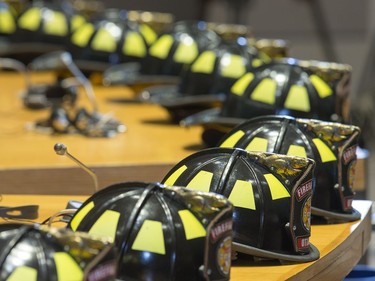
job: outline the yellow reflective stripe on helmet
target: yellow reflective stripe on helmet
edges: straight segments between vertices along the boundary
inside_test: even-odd
[[[239,180],[236,180],[236,182],[228,199],[235,207],[239,207],[253,210],[257,210],[256,209],[254,194],[251,182]]]
[[[299,156],[302,157],[307,158],[307,154],[305,148],[305,147],[297,145],[290,145],[288,150],[287,155],[295,156]]]
[[[71,19],[71,26],[73,31],[80,27],[81,26],[86,22],[86,19],[81,15],[73,15]]]
[[[220,147],[226,147],[231,148],[235,147],[235,146],[239,140],[245,134],[244,131],[240,130],[237,131],[229,136],[228,138],[224,140]]]
[[[142,34],[146,41],[149,46],[157,40],[157,35],[155,31],[149,26],[146,24],[141,24],[139,28],[141,34]]]
[[[196,217],[188,210],[179,210],[178,213],[181,219],[184,228],[186,240],[197,239],[195,238],[205,237],[206,235],[206,231],[204,227]]]
[[[135,239],[131,248],[134,250],[142,251],[146,251],[150,252],[165,255],[165,247],[164,236],[162,227],[162,223],[159,221],[149,220],[145,220],[142,225]]]
[[[162,59],[166,59],[170,51],[171,47],[173,44],[173,37],[170,35],[167,34],[163,35],[154,43],[150,46],[149,50],[149,54],[154,57]]]
[[[199,171],[197,175],[188,183],[187,187],[191,189],[200,191],[209,192],[212,179],[213,175],[213,173],[205,171],[201,170],[203,171]]]
[[[275,103],[276,96],[277,82],[269,78],[265,78],[258,84],[251,94],[250,97],[252,100],[272,105]]]
[[[221,76],[231,78],[238,78],[245,74],[246,70],[244,58],[238,55],[226,54],[224,54],[224,55],[220,61],[220,66]]]
[[[266,152],[268,147],[268,140],[264,138],[256,137],[255,137],[248,145],[246,148],[247,151],[251,151]]]
[[[0,29],[2,33],[6,33],[9,34],[13,33],[16,29],[16,26],[14,18],[12,14],[8,11],[1,11],[0,14]]]
[[[95,235],[100,237],[109,238],[113,243],[115,240],[116,233],[118,222],[119,222],[120,214],[119,212],[111,210],[106,210],[92,226],[89,231],[90,235]]]
[[[73,231],[77,231],[76,230],[83,219],[91,210],[95,205],[93,201],[92,201],[87,204],[80,210],[75,214],[73,219],[71,220],[70,225]]]
[[[116,40],[109,31],[103,28],[100,28],[95,35],[90,46],[95,50],[107,52],[115,52],[116,50],[117,44]]]
[[[38,273],[36,269],[31,267],[25,266],[20,266],[16,268],[15,268],[13,272],[11,274],[5,281],[19,281],[23,280],[32,281],[37,281],[37,275]]]
[[[43,28],[46,34],[47,34],[58,36],[66,36],[68,33],[68,24],[67,20],[65,16],[62,12],[52,11],[46,11],[49,13],[48,18],[48,20],[46,20],[45,19]]]
[[[216,56],[214,52],[212,51],[204,51],[201,55],[200,54],[194,63],[193,63],[191,67],[191,71],[197,73],[205,73],[209,74],[212,73],[215,65]]]
[[[39,8],[35,7],[28,9],[24,14],[23,14],[19,17],[18,22],[18,26],[24,29],[30,30],[33,31],[37,30],[39,28],[41,20],[41,11]]]
[[[176,181],[180,176],[187,168],[187,166],[185,165],[183,165],[174,172],[173,172],[171,176],[168,177],[164,183],[166,185],[170,185],[170,186],[174,185]]]
[[[137,57],[145,57],[147,52],[147,48],[144,41],[142,37],[139,33],[133,31],[129,31],[126,36],[126,38],[123,45],[123,49],[122,50],[124,54]]]
[[[307,90],[304,86],[296,85],[292,85],[286,98],[284,106],[289,109],[302,111],[305,112],[309,112],[310,110],[310,103],[309,96]]]
[[[254,67],[254,68],[259,66],[263,64],[262,60],[255,58],[252,60],[252,67]]]
[[[282,183],[272,174],[264,174],[264,176],[268,184],[271,194],[272,200],[275,200],[283,198],[290,197],[290,195],[288,191]]]
[[[72,43],[73,43],[78,46],[83,47],[87,45],[91,37],[95,30],[94,26],[90,23],[86,23],[76,30],[72,35],[71,39]]]
[[[77,263],[68,253],[62,252],[56,252],[53,256],[55,262],[57,274],[57,280],[60,281],[83,280],[83,272],[79,265]]]
[[[321,160],[323,163],[327,162],[336,161],[337,159],[335,155],[332,151],[322,140],[318,138],[314,138],[313,141],[320,155],[321,159]]]
[[[325,98],[332,95],[333,93],[332,88],[323,80],[318,76],[314,74],[310,75],[310,80],[316,89],[318,93],[321,98]]]
[[[199,53],[197,44],[196,43],[193,39],[189,37],[190,40],[186,40],[181,42],[177,47],[175,52],[173,56],[173,60],[176,62],[181,63],[191,64],[196,57],[197,57]]]
[[[237,80],[233,85],[231,89],[231,93],[241,96],[245,91],[248,86],[254,78],[254,74],[250,72],[248,73],[247,73]]]

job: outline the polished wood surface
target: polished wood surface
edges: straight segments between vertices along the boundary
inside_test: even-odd
[[[248,280],[263,280],[261,281],[273,280],[342,280],[352,269],[356,265],[367,249],[371,236],[371,209],[372,201],[367,201],[355,200],[353,205],[361,214],[361,220],[350,223],[346,223],[326,225],[312,225],[310,242],[319,249],[321,255],[319,260],[313,262],[288,265],[273,265],[261,263],[247,262],[234,262],[231,271],[231,280],[237,281]],[[89,196],[66,195],[62,196],[40,195],[24,195],[4,194],[2,200],[1,205],[6,206],[18,206],[28,204],[36,204],[40,206],[40,214],[38,222],[43,222],[51,216],[65,208],[69,200],[75,200],[82,201],[86,200]]]
[[[37,120],[45,120],[50,114],[50,109],[38,110],[30,110],[24,106],[21,97],[27,86],[23,76],[15,72],[7,72],[1,71],[0,76],[0,187],[1,193],[31,194],[90,194],[95,191],[93,182],[89,175],[80,168],[71,160],[66,157],[57,156],[53,149],[54,145],[59,142],[64,143],[68,148],[69,152],[94,171],[97,175],[100,189],[113,183],[130,180],[151,181],[160,181],[169,170],[182,159],[203,148],[201,137],[202,128],[198,126],[185,128],[170,123],[168,113],[158,105],[142,104],[134,102],[135,91],[125,86],[111,87],[95,85],[95,92],[99,106],[99,112],[103,114],[109,114],[126,125],[128,129],[127,133],[120,134],[112,138],[90,138],[80,135],[48,135],[30,130],[30,126]],[[361,192],[365,190],[367,185],[366,174],[367,155],[362,155],[358,162],[355,185],[355,189]],[[54,80],[54,75],[46,73],[34,73],[31,77],[32,84],[49,83]],[[78,106],[84,106],[88,111],[92,110],[89,101],[81,88],[78,100]]]
[[[89,194],[93,192],[92,178],[67,157],[57,156],[53,149],[55,143],[61,142],[67,146],[69,152],[97,173],[100,188],[115,182],[129,180],[160,181],[167,172],[179,161],[199,149],[201,128],[197,127],[187,129],[170,123],[168,113],[160,106],[148,104],[141,104],[134,102],[134,91],[126,87],[112,87],[96,86],[95,91],[99,105],[99,112],[103,114],[109,114],[126,125],[128,129],[127,133],[120,134],[112,138],[90,138],[80,135],[47,135],[27,129],[36,121],[48,118],[50,110],[32,110],[25,108],[20,97],[20,92],[24,91],[26,85],[22,76],[12,72],[1,72],[0,77],[0,188],[3,193],[42,194]],[[47,83],[53,80],[53,76],[48,74],[34,74],[31,79],[33,83]],[[79,95],[79,106],[84,106],[87,110],[92,110],[85,94],[82,90]]]

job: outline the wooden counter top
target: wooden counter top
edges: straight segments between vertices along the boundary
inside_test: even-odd
[[[371,236],[371,201],[366,201],[354,200],[353,205],[362,215],[361,220],[352,223],[348,223],[325,225],[313,225],[310,242],[319,249],[321,256],[319,260],[313,262],[290,265],[266,265],[243,262],[240,264],[234,262],[231,270],[231,280],[237,281],[246,280],[260,280],[264,281],[273,280],[342,280],[352,269],[356,265],[367,249]],[[1,203],[4,206],[16,206],[28,204],[38,204],[40,207],[40,216],[37,222],[42,222],[53,214],[65,208],[66,204],[69,200],[73,200],[84,201],[88,196],[67,195],[63,196],[37,195],[17,195],[5,194]]]
[[[112,113],[115,118],[127,126],[128,131],[113,138],[90,138],[80,135],[48,135],[27,130],[25,126],[37,120],[46,119],[49,115],[49,110],[32,110],[25,108],[19,95],[20,91],[25,90],[25,84],[21,75],[16,73],[0,72],[0,189],[3,193],[40,194],[90,194],[93,190],[93,183],[89,175],[68,158],[56,155],[53,149],[55,143],[61,142],[67,146],[70,153],[95,171],[98,176],[99,186],[104,187],[114,182],[127,180],[160,181],[167,172],[179,161],[199,149],[196,145],[201,143],[199,127],[186,129],[169,123],[169,116],[164,109],[156,105],[127,102],[114,103],[110,101],[117,99],[130,101],[134,96],[134,92],[130,88],[124,87],[112,87],[96,86],[95,91],[99,105],[99,112],[103,114]],[[33,83],[38,83],[52,81],[52,76],[45,74],[34,74],[32,78]],[[82,90],[79,96],[79,104],[91,111],[87,98]]]
[[[157,105],[134,103],[134,91],[127,87],[107,87],[95,85],[95,92],[99,106],[99,112],[103,114],[112,113],[115,118],[127,126],[128,131],[113,138],[90,138],[80,135],[46,135],[27,129],[31,123],[48,118],[50,110],[30,110],[24,106],[20,97],[20,93],[25,90],[26,86],[23,76],[17,73],[1,71],[0,76],[0,187],[1,193],[18,194],[91,194],[94,190],[94,184],[89,175],[68,158],[56,155],[53,148],[56,143],[63,143],[68,147],[68,151],[82,162],[95,171],[97,175],[100,189],[116,182],[137,180],[144,181],[161,181],[165,174],[177,163],[189,155],[203,148],[201,137],[202,128],[198,126],[185,128],[170,123],[168,113],[164,109]],[[363,191],[367,185],[365,161],[360,159],[357,165],[356,190]],[[49,83],[54,80],[53,75],[45,73],[38,73],[31,76],[31,82],[36,83]],[[88,110],[92,110],[85,94],[81,89],[78,100],[79,106],[83,106]],[[119,99],[123,102],[112,102]]]

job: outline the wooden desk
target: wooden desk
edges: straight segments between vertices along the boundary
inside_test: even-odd
[[[101,138],[90,138],[80,135],[46,135],[26,130],[26,124],[41,119],[46,119],[49,115],[49,110],[30,110],[25,108],[18,93],[26,87],[22,77],[16,73],[0,72],[0,187],[1,193],[35,194],[91,194],[94,190],[93,182],[89,175],[68,158],[56,155],[53,149],[55,143],[60,142],[67,146],[69,152],[96,172],[100,188],[115,182],[132,180],[153,181],[161,181],[165,174],[179,161],[199,149],[196,145],[201,143],[201,129],[197,127],[187,129],[169,123],[167,111],[156,105],[139,104],[132,102],[116,103],[109,101],[115,99],[129,99],[134,97],[134,93],[130,88],[122,87],[104,87],[96,86],[95,91],[99,104],[100,113],[113,113],[114,117],[124,123],[129,128],[126,133],[118,135],[111,139]],[[36,83],[52,81],[52,76],[47,74],[36,74],[32,76],[32,81]],[[92,110],[83,91],[79,96],[79,103],[89,110]]]
[[[0,72],[0,193],[17,194],[91,194],[94,190],[93,182],[89,175],[66,157],[57,156],[53,150],[53,146],[58,142],[64,143],[68,147],[68,151],[96,172],[100,188],[107,186],[115,182],[132,180],[149,181],[160,181],[169,170],[179,161],[204,147],[201,139],[202,127],[183,128],[169,122],[169,117],[167,111],[157,105],[139,104],[130,101],[134,96],[134,91],[126,87],[105,87],[96,85],[95,92],[98,100],[100,113],[113,113],[114,117],[124,123],[129,128],[126,133],[118,135],[111,139],[101,138],[90,138],[80,135],[47,135],[27,130],[26,125],[49,116],[49,110],[28,110],[23,104],[19,94],[26,86],[22,76],[13,72]],[[367,185],[365,158],[358,160],[356,190],[363,191]],[[53,75],[38,73],[31,76],[33,83],[49,82],[54,80]],[[91,110],[88,100],[82,90],[79,96],[79,105]],[[118,99],[129,102],[115,103],[110,101]]]
[[[247,264],[246,262],[239,265],[233,264],[231,271],[231,280],[237,281],[246,280],[263,280],[261,281],[273,280],[342,280],[352,269],[356,265],[367,249],[371,236],[371,201],[358,201],[354,200],[353,206],[362,214],[361,220],[353,223],[348,223],[329,225],[312,225],[311,243],[319,249],[321,255],[320,259],[314,262],[304,263],[292,265],[268,265],[260,266],[256,264]],[[40,204],[40,217],[37,222],[42,222],[53,214],[65,208],[67,202],[72,199],[81,201],[85,200],[88,196],[79,196],[75,195],[67,196],[31,195],[3,195],[3,200],[0,205],[7,206],[13,206],[27,204]]]

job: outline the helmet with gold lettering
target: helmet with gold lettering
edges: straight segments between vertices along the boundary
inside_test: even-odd
[[[160,86],[145,88],[140,95],[140,99],[145,102],[157,103],[167,110],[173,122],[177,122],[186,117],[209,108],[214,108],[221,107],[227,96],[233,83],[252,68],[261,65],[268,57],[260,55],[257,49],[249,44],[247,38],[241,35],[231,33],[228,35],[221,35],[221,40],[219,45],[205,49],[181,75],[181,82],[176,86]]]
[[[208,148],[193,154],[184,159],[169,171],[162,181],[168,185],[184,186],[190,189],[217,193],[225,196],[234,205],[233,220],[233,249],[238,252],[261,258],[274,259],[284,262],[308,262],[319,258],[319,252],[309,241],[311,231],[310,220],[311,200],[313,189],[313,175],[314,163],[311,159],[266,153],[251,153],[242,149],[218,148]]]
[[[307,61],[285,58],[272,61],[246,73],[233,84],[226,100],[220,109],[213,109],[190,116],[181,121],[182,125],[187,126],[202,125],[204,129],[202,136],[203,141],[210,146],[215,146],[223,135],[247,119],[265,115],[286,115],[301,118],[312,118],[326,121],[347,123],[349,119],[349,110],[348,101],[350,85],[351,68],[349,65],[319,61]]]
[[[237,147],[252,151],[270,152],[311,158],[316,161],[315,176],[316,184],[312,202],[312,214],[322,218],[341,221],[352,221],[360,219],[360,213],[351,206],[354,195],[353,187],[355,175],[356,153],[360,131],[358,127],[350,125],[345,125],[340,123],[309,119],[305,119],[282,116],[265,116],[251,119],[241,124],[225,135],[218,145],[222,147]]]
[[[74,232],[67,229],[48,228],[36,225],[18,224],[1,224],[0,229],[0,279],[6,281],[17,280],[38,281],[87,280],[93,280],[104,281],[115,280],[117,269],[116,259],[117,253],[112,243],[104,239],[94,238],[85,233]]]
[[[110,186],[96,193],[81,206],[71,220],[68,227],[76,231],[83,231],[98,236],[105,236],[113,240],[120,253],[118,264],[119,269],[117,279],[125,280],[229,280],[231,260],[232,226],[232,213],[233,207],[225,197],[219,195],[194,191],[179,187],[168,187],[159,183],[125,182]]]
[[[179,83],[180,76],[184,69],[190,65],[202,51],[211,45],[218,44],[219,38],[216,33],[210,30],[207,23],[203,21],[179,21],[174,23],[170,30],[165,31],[151,44],[146,56],[139,64],[130,63],[115,65],[106,70],[103,75],[104,83],[110,85],[123,84],[133,86],[137,84],[147,85],[154,84],[160,84]]]

